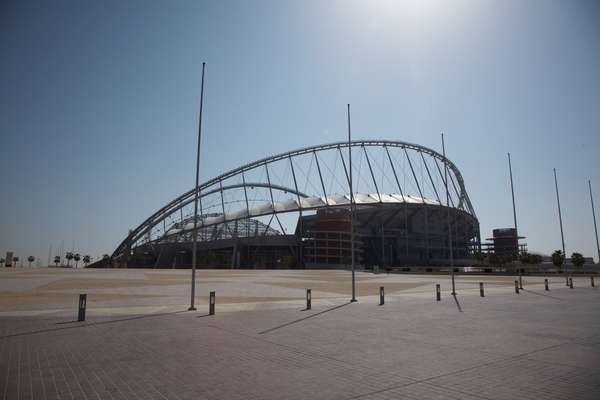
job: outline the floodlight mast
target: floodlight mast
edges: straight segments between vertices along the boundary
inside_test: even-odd
[[[352,170],[351,135],[350,112],[350,104],[347,104],[348,137],[349,171],[350,204],[350,230],[351,252],[351,262],[352,284],[352,295],[351,302],[356,302],[355,277],[355,259],[354,236],[354,198],[353,193]]]
[[[199,170],[200,160],[201,138],[202,115],[203,107],[204,78],[205,70],[205,61],[202,65],[201,92],[200,103],[199,117],[198,134],[197,149],[196,166],[194,202],[193,240],[192,261],[191,293],[190,306],[187,310],[192,311],[196,310],[195,305],[195,281],[197,257],[197,232],[199,189]]]
[[[516,213],[515,198],[514,191],[513,178],[510,153],[508,153],[509,174],[510,176],[511,191],[513,211],[514,225],[515,233],[517,244],[517,257],[519,253],[518,242],[518,235],[517,220]],[[523,281],[522,280],[522,268],[519,268],[519,282]]]
[[[558,211],[559,221],[561,236],[562,246],[563,258],[565,262],[565,269],[566,275],[565,273],[566,281],[566,286],[570,285],[569,284],[568,270],[566,266],[566,255],[564,237],[561,208],[558,188],[557,181],[556,168],[553,168],[554,175],[555,185],[557,200]]]
[[[443,155],[444,159],[444,181],[446,193],[447,203],[447,214],[448,236],[449,251],[452,287],[452,295],[455,296],[456,295],[455,286],[454,263],[453,257],[452,238],[451,232],[450,211],[448,181],[448,170],[447,166],[445,148],[444,135],[442,132],[441,134]]]
[[[588,180],[588,184],[589,188],[590,196],[592,210],[593,222],[594,222],[595,236],[599,261],[598,261],[600,264],[600,245],[598,237],[598,231],[596,221],[595,211],[593,198],[591,185],[591,181],[589,180]]]
[[[517,229],[518,231],[517,224],[517,219],[516,212],[515,199],[513,181],[513,177],[511,163],[511,157],[509,152],[508,155],[509,171],[510,177],[511,189],[512,201],[513,209],[514,227],[517,234]]]

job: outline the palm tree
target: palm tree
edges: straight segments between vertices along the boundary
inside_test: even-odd
[[[84,267],[88,267],[87,266],[90,262],[91,261],[91,257],[89,255],[85,255],[83,258]]]
[[[60,263],[61,260],[60,255],[59,257],[58,255],[54,257],[54,262],[56,265],[56,267],[58,267]]]
[[[561,270],[560,269],[563,264],[565,260],[565,257],[561,250],[555,250],[552,254],[552,263]]]
[[[79,260],[80,262],[81,257],[79,253],[75,253],[73,257],[76,263],[75,268],[77,268],[78,264]]]
[[[29,263],[28,267],[31,268],[31,263],[35,261],[35,257],[33,256],[28,256],[28,263]]]
[[[571,260],[572,264],[576,267],[580,267],[584,265],[585,261],[585,260],[582,254],[575,252],[571,254]]]
[[[70,261],[74,258],[74,254],[71,252],[67,252],[65,257],[67,258],[65,259],[69,260],[67,262],[67,267],[70,267]]]

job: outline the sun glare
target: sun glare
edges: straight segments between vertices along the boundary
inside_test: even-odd
[[[432,27],[442,23],[444,18],[448,13],[449,7],[447,2],[436,0],[381,0],[377,1],[360,2],[361,6],[356,10],[368,19],[368,25],[370,29],[377,29],[392,25],[401,25],[405,27],[417,27],[420,29]]]

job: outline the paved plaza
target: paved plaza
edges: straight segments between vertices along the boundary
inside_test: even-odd
[[[512,277],[482,276],[458,276],[456,297],[451,296],[449,276],[357,273],[358,303],[349,303],[350,273],[343,271],[198,271],[198,312],[188,312],[190,270],[22,270],[0,271],[0,399],[517,399],[600,399],[600,289],[591,287],[588,277],[575,277],[573,290],[565,286],[564,277],[550,277],[550,291],[544,291],[543,277],[524,277],[524,290],[516,294]],[[78,293],[88,294],[86,322],[76,322]],[[208,316],[208,291],[216,291],[216,315]],[[305,310],[305,288],[312,288],[312,310]],[[386,287],[385,305],[379,306],[379,285]],[[443,290],[440,303],[435,300],[434,287],[438,282]],[[485,283],[485,298],[479,296],[479,281]]]

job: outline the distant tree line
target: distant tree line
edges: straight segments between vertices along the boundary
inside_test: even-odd
[[[551,259],[552,257],[552,262],[556,267],[561,268],[565,261],[565,256],[561,250],[555,250],[552,254]],[[577,252],[573,252],[571,256],[571,263],[576,267],[582,267],[585,263],[585,259],[582,254]]]
[[[474,254],[474,258],[477,262],[478,265],[488,265],[494,267],[502,267],[512,262],[517,260],[524,265],[538,265],[542,263],[543,259],[541,255],[524,251],[518,257],[506,256],[500,256],[494,253],[484,253],[478,252]],[[562,268],[565,262],[565,256],[561,250],[555,250],[551,256],[552,264],[558,268]],[[585,258],[581,253],[573,252],[570,259],[572,264],[576,267],[582,267],[585,263]]]
[[[89,255],[85,255],[82,257],[79,253],[67,252],[65,256],[67,260],[67,267],[70,267],[70,264],[71,260],[75,261],[75,268],[79,267],[78,266],[78,262],[81,260],[83,263],[85,268],[91,261],[91,256]],[[61,262],[61,257],[57,255],[57,256],[54,257],[54,264],[58,267]]]

